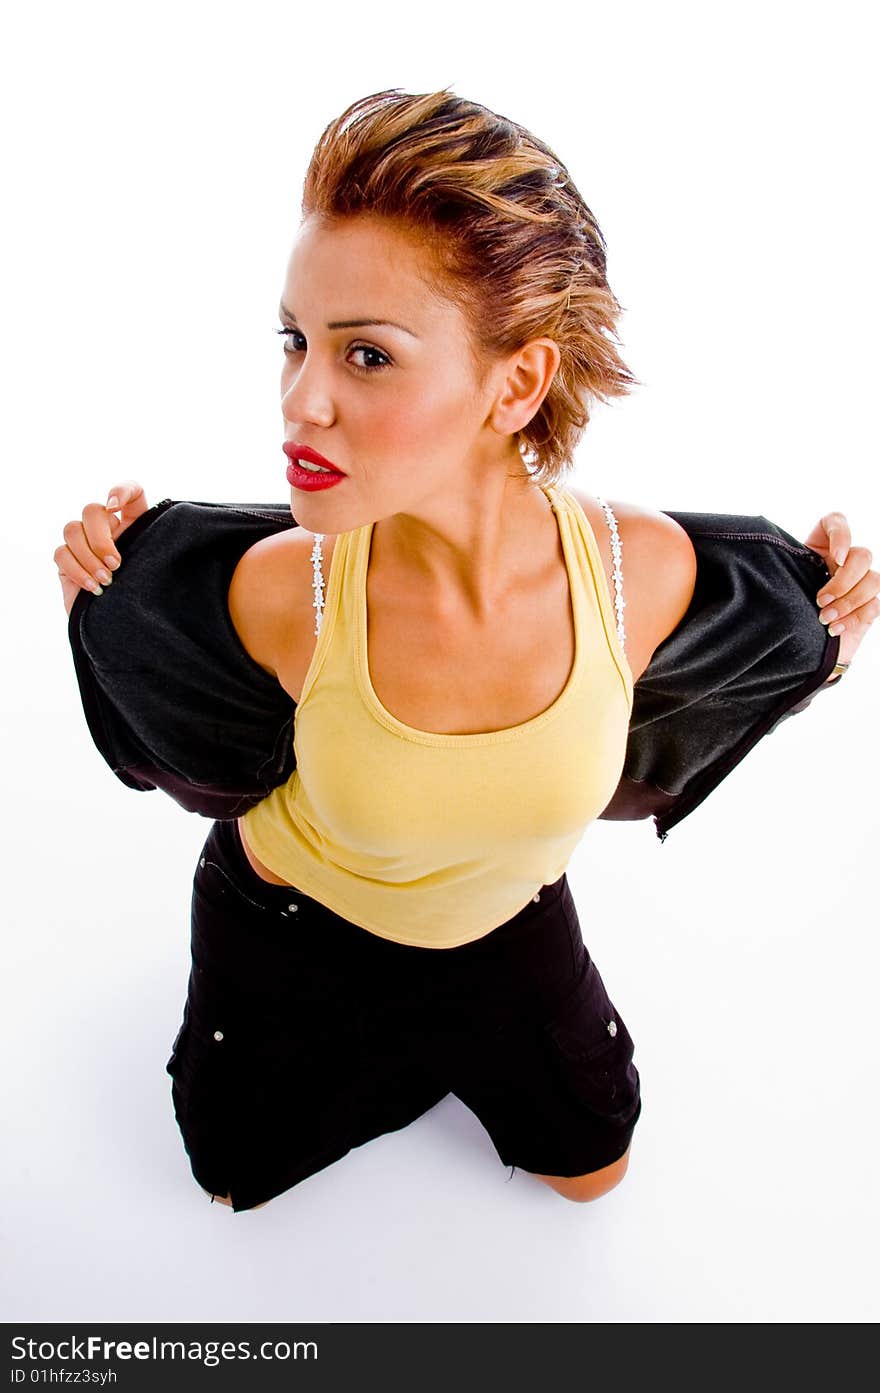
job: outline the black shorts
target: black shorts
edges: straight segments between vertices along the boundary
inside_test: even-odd
[[[256,874],[244,854],[236,821],[213,823],[194,873],[191,922],[192,965],[183,1019],[168,1061],[173,1104],[194,1177],[210,1194],[231,1195],[233,1210],[249,1209],[279,1194],[379,1135],[403,1128],[452,1093],[479,1117],[504,1165],[548,1175],[576,1176],[607,1166],[626,1152],[642,1106],[632,1040],[586,949],[566,875],[543,890],[514,917],[481,938],[454,948],[430,949],[388,941],[353,924],[298,890],[269,884]]]

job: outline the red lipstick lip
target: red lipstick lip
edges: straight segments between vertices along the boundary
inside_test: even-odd
[[[345,472],[340,470],[337,466],[309,447],[292,442],[286,441],[283,445],[283,451],[291,461],[297,461],[303,459],[312,464],[319,465],[341,474]]]

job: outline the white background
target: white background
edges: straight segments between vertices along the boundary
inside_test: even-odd
[[[286,501],[278,402],[279,344],[272,331],[308,155],[325,124],[355,98],[391,85],[420,92],[448,86],[534,129],[567,163],[608,240],[610,284],[627,310],[620,327],[624,356],[644,387],[596,413],[579,452],[575,481],[594,492],[659,508],[762,513],[801,538],[832,507],[849,515],[855,541],[880,550],[877,429],[876,85],[867,4],[579,5],[568,14],[536,5],[316,5],[100,4],[20,6],[0,60],[5,155],[2,348],[4,501],[4,1046],[2,1182],[7,1320],[657,1322],[869,1321],[877,1319],[877,702],[880,641],[872,632],[843,683],[772,734],[661,847],[650,822],[592,826],[569,869],[586,941],[635,1039],[645,1102],[625,1183],[594,1204],[572,1205],[522,1172],[509,1179],[478,1121],[451,1097],[409,1128],[369,1144],[257,1212],[212,1206],[191,1178],[172,1113],[165,1065],[186,992],[190,879],[209,824],[163,797],[124,789],[93,748],[79,704],[53,556],[65,522],[123,477],[142,480],[149,498]]]

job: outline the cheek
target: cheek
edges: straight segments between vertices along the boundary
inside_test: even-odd
[[[386,395],[370,424],[370,435],[378,453],[407,454],[410,459],[447,458],[450,450],[467,443],[474,431],[473,410],[464,388],[432,383],[430,387]]]

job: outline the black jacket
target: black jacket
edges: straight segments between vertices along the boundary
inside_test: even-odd
[[[241,555],[262,537],[297,526],[286,504],[227,504],[164,499],[136,519],[116,540],[123,564],[101,597],[81,589],[69,614],[68,633],[86,720],[97,749],[123,784],[138,790],[161,788],[188,810],[217,819],[236,818],[289,778],[295,766],[292,729],[295,704],[277,681],[251,658],[238,638],[228,611],[226,594]],[[639,819],[653,815],[659,839],[700,804],[766,732],[810,702],[835,665],[840,643],[819,621],[816,594],[830,575],[821,556],[763,517],[669,512],[691,538],[698,562],[695,591],[685,616],[657,650],[636,684],[623,776],[602,818]]]

